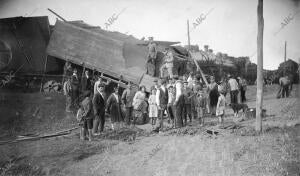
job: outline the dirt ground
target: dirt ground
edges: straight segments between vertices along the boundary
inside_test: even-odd
[[[185,175],[222,176],[233,175],[292,175],[300,175],[300,108],[299,97],[300,85],[295,85],[291,97],[284,99],[275,99],[278,85],[266,86],[264,94],[264,108],[268,114],[263,120],[263,134],[257,134],[254,129],[256,119],[248,119],[234,118],[231,109],[227,108],[224,128],[218,127],[216,118],[206,118],[206,125],[201,127],[194,122],[179,130],[171,130],[158,134],[150,133],[151,128],[149,124],[139,126],[134,129],[124,129],[118,132],[114,132],[109,129],[109,123],[106,124],[106,132],[91,142],[79,140],[78,130],[67,136],[8,144],[0,145],[0,175],[112,175],[144,176]],[[15,139],[18,134],[46,134],[77,126],[74,114],[64,112],[65,102],[63,95],[53,93],[49,94],[31,93],[14,93],[6,91],[0,91],[0,141]],[[256,86],[249,86],[247,92],[248,106],[255,108]],[[214,131],[218,134],[209,134]]]

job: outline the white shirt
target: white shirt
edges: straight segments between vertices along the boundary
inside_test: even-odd
[[[182,95],[182,90],[183,88],[182,81],[178,80],[177,82],[176,80],[175,86],[176,90],[175,101],[176,103],[178,101],[180,96]]]
[[[230,87],[230,91],[234,91],[239,89],[239,88],[238,84],[236,80],[232,78],[230,78],[228,82]]]
[[[118,103],[119,103],[118,95],[115,93],[112,94],[115,96],[115,97]]]
[[[104,100],[104,96],[102,91],[101,93],[98,88],[97,90]]]
[[[156,96],[156,102],[157,106],[160,106],[160,99],[159,101],[160,93],[160,89],[157,89]],[[159,87],[164,91],[162,92],[166,92],[166,90],[165,86],[163,86]]]
[[[94,95],[97,91],[98,85],[101,83],[99,82],[101,81],[97,80],[94,85]]]

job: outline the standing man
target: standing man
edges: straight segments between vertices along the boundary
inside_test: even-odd
[[[91,78],[89,74],[89,72],[87,69],[85,72],[85,75],[82,79],[81,90],[84,95],[85,92],[89,92],[93,89],[91,89],[92,87],[91,82]]]
[[[168,101],[168,91],[166,87],[166,81],[165,79],[161,79],[160,82],[160,88],[157,90],[156,95],[156,101],[158,109],[158,122],[157,126],[154,131],[157,132],[158,132],[163,129],[163,117],[164,113],[167,109]]]
[[[128,84],[126,90],[124,90],[124,91],[121,98],[122,99],[122,103],[123,103],[126,109],[125,114],[125,121],[126,125],[130,125],[130,119],[132,119],[133,105],[132,106],[134,95],[135,97],[135,93],[136,93],[132,88],[131,82],[128,82]]]
[[[187,117],[189,118],[190,122],[192,122],[191,105],[191,99],[193,95],[192,88],[191,90],[188,86],[188,82],[186,81],[185,80],[183,87],[184,103],[185,101],[184,110],[184,123],[186,127],[187,123]]]
[[[174,120],[175,115],[174,111],[174,107],[175,97],[176,99],[175,94],[175,86],[174,88],[171,84],[168,88],[168,104],[167,109],[169,118],[172,124],[172,127],[175,127]]]
[[[63,89],[64,93],[64,94],[66,97],[66,112],[73,112],[71,111],[72,101],[72,90],[70,77],[67,77],[67,79],[64,83]]]
[[[242,77],[238,77],[239,82],[240,86],[241,98],[241,103],[244,103],[246,100],[246,95],[247,85],[246,80]]]
[[[103,83],[103,81],[101,77],[99,75],[98,78],[94,85],[93,91],[94,89],[94,94],[98,93],[97,92],[98,87],[100,83]]]
[[[71,77],[72,94],[72,102],[75,108],[77,108],[79,105],[79,79],[77,73],[77,69],[74,69],[73,71],[73,75]]]
[[[161,68],[160,71],[160,76],[163,77],[163,73],[165,69],[167,69],[168,75],[171,80],[173,77],[174,58],[172,52],[171,52],[169,47],[165,48],[165,50],[164,55],[165,53],[164,59],[164,63]]]
[[[238,97],[239,89],[238,82],[230,75],[229,74],[229,78],[228,85],[229,83],[230,92],[231,104],[237,104],[238,102]]]
[[[153,40],[153,37],[149,37],[148,51],[148,55],[147,58],[148,56],[147,67],[147,74],[149,74],[151,76],[155,76],[156,59],[157,57],[157,47]]]
[[[99,135],[98,130],[100,124],[100,132],[103,132],[104,128],[105,121],[105,117],[106,99],[104,93],[104,89],[105,85],[104,83],[100,83],[97,88],[97,92],[95,93],[92,101],[93,107],[94,116],[93,129],[93,135]]]
[[[184,100],[183,89],[183,85],[181,80],[176,80],[175,85],[175,99],[174,103],[175,117],[175,128],[179,128],[183,127],[184,109],[184,104],[185,106]]]

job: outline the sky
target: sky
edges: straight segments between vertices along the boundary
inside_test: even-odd
[[[202,50],[203,45],[207,45],[216,52],[222,52],[234,57],[249,56],[251,61],[256,63],[257,59],[256,55],[257,45],[257,8],[258,0],[0,0],[0,18],[20,16],[48,16],[51,24],[55,24],[57,17],[47,10],[48,7],[56,12],[68,21],[77,20],[82,20],[86,23],[104,28],[109,18],[116,14],[122,12],[114,22],[109,26],[108,30],[126,33],[138,38],[153,36],[155,40],[178,41],[183,45],[187,45],[187,19],[190,23],[190,30],[191,44],[198,44]],[[300,0],[264,0],[264,69],[277,69],[279,64],[284,61],[284,43],[287,42],[287,59],[293,59],[299,63],[300,59]],[[207,14],[203,20],[196,26],[197,21],[203,14]],[[289,22],[283,25],[285,18],[291,17]]]

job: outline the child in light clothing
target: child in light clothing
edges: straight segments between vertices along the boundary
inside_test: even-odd
[[[194,105],[196,110],[197,116],[199,120],[200,125],[203,126],[204,124],[204,112],[206,108],[207,103],[207,99],[202,89],[198,88],[197,93],[195,96],[194,101]]]
[[[226,100],[224,94],[224,92],[220,92],[220,94],[218,98],[217,108],[216,110],[216,114],[219,119],[219,122],[222,123],[223,123],[223,120],[225,113]]]
[[[156,89],[152,89],[151,94],[148,100],[149,106],[149,117],[151,121],[152,126],[154,127],[155,123],[156,125],[156,121],[158,114],[158,108],[156,102]]]

